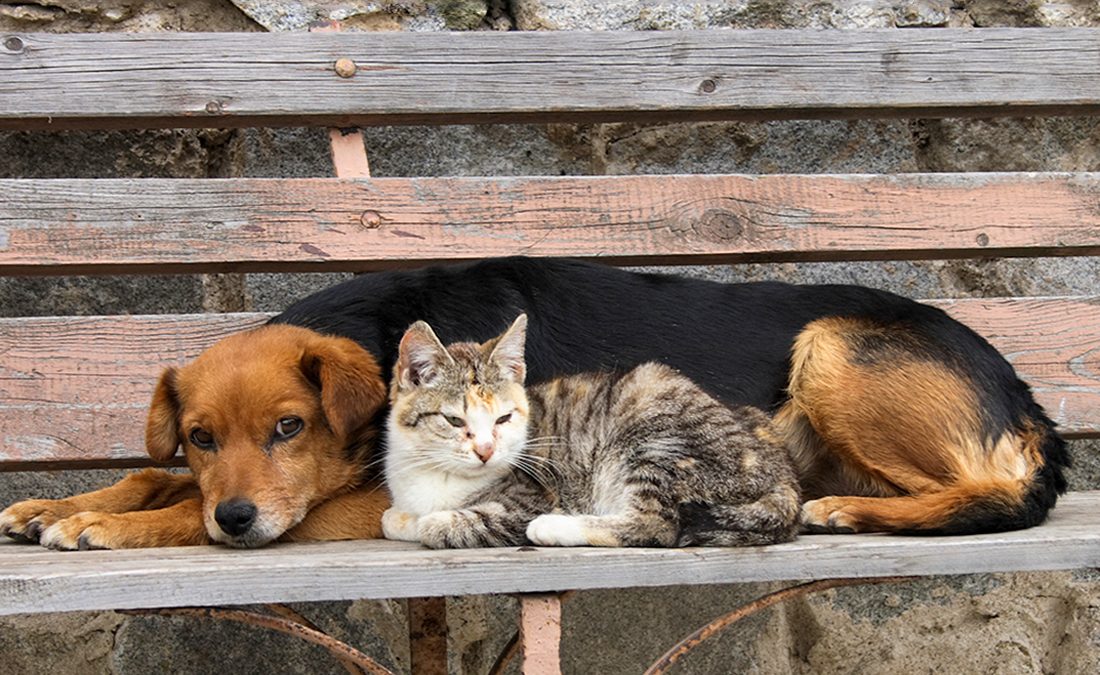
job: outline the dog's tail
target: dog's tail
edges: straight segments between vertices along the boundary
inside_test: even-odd
[[[987,457],[984,471],[973,470],[940,488],[916,494],[887,497],[835,496],[807,502],[803,508],[803,528],[810,532],[880,531],[919,535],[957,535],[1006,531],[1026,528],[1041,524],[1067,485],[1062,470],[1070,465],[1064,443],[1048,420],[1038,433],[1029,430],[1008,435],[1002,438],[996,449],[1004,456],[1018,456],[1024,464],[1006,471],[1004,458]]]
[[[1029,468],[1026,476],[1018,479],[990,479],[962,482],[943,491],[920,496],[927,498],[926,513],[915,520],[928,525],[899,529],[900,534],[951,535],[1006,531],[1028,528],[1042,523],[1055,505],[1058,495],[1064,493],[1067,486],[1063,471],[1070,466],[1070,459],[1063,439],[1055,432],[1053,423],[1040,413],[1038,429],[1015,435],[1016,443]],[[922,508],[919,496],[913,508]]]

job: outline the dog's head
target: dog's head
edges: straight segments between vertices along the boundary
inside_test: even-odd
[[[269,325],[225,338],[183,367],[166,369],[156,386],[146,427],[146,448],[153,459],[166,462],[181,446],[203,493],[205,528],[214,540],[238,547],[264,546],[301,521],[312,506],[358,483],[373,442],[373,418],[386,401],[386,390],[377,361],[355,342],[294,326]]]

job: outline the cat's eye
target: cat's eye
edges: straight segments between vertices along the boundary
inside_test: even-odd
[[[188,438],[193,445],[204,450],[213,450],[215,447],[215,440],[211,433],[201,428],[195,428],[190,433]]]
[[[298,434],[304,428],[304,423],[300,418],[293,416],[287,416],[279,420],[275,427],[275,436],[276,440],[287,440]]]
[[[465,426],[465,421],[460,417],[443,414],[443,416],[449,424],[457,428],[461,428]]]
[[[513,413],[508,413],[496,419],[496,424],[503,424],[508,423],[511,419]]]

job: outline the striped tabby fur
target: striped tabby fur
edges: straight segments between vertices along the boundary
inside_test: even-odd
[[[752,407],[729,409],[671,368],[655,363],[643,364],[624,374],[579,374],[524,389],[526,316],[522,314],[503,335],[482,345],[461,342],[444,348],[427,324],[417,321],[402,338],[392,386],[385,476],[394,501],[382,520],[387,538],[418,541],[435,548],[520,545],[609,546],[760,545],[790,540],[795,536],[799,505],[798,487],[786,450],[771,437],[767,415]]]

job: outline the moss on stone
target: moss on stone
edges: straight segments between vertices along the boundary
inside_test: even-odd
[[[478,27],[484,19],[488,11],[488,3],[483,0],[439,0],[432,3],[443,19],[447,28],[451,30],[472,30]]]

